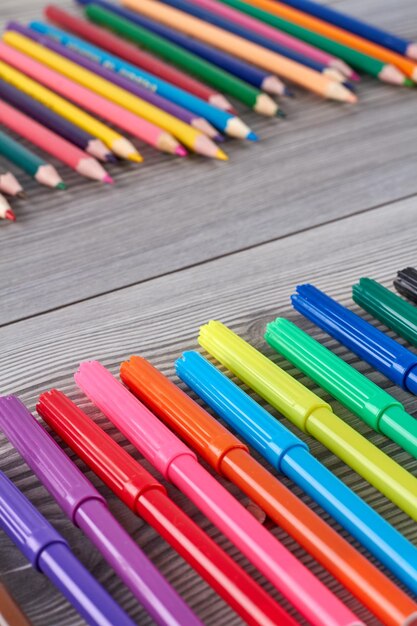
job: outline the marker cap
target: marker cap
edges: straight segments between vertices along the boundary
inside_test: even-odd
[[[248,451],[247,447],[215,420],[202,408],[166,377],[143,358],[136,356],[132,356],[129,361],[121,363],[121,379],[148,408],[170,426],[221,474],[221,460],[230,450],[238,448]]]
[[[60,435],[68,444],[116,494],[126,505],[136,512],[136,502],[142,494],[150,489],[157,489],[165,493],[165,488],[144,468],[139,464],[119,445],[111,438],[91,419],[65,395],[60,391],[53,389],[41,395],[37,406],[37,410],[56,433]]]

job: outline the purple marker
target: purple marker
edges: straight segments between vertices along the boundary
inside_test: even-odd
[[[11,396],[0,398],[0,427],[11,442],[73,523],[84,532],[157,623],[166,626],[202,626],[198,619],[134,541],[120,525],[109,511],[105,500],[59,446],[37,421],[18,398]],[[126,622],[114,620],[110,623],[115,626]]]
[[[17,22],[12,21],[7,24],[6,30],[11,30],[19,33],[31,39],[66,58],[126,90],[188,124],[204,133],[208,136],[218,141],[222,141],[224,139],[209,122],[203,118],[198,117],[188,110],[149,90],[128,78],[103,66],[95,61],[67,47],[60,44],[55,40]]]
[[[0,471],[0,526],[29,561],[34,568],[48,577],[91,626],[135,626],[132,621],[77,559],[71,551],[67,542],[8,478],[4,473]]]

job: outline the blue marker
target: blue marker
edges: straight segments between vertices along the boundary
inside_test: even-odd
[[[417,355],[406,348],[345,307],[340,304],[312,285],[297,286],[297,292],[291,298],[294,308],[347,347],[397,385],[417,396]]]
[[[298,485],[371,552],[404,583],[417,594],[417,548],[413,545],[322,464],[312,456],[306,444],[292,433],[214,366],[196,352],[186,352],[176,362],[176,374],[187,384],[229,425],[255,449],[276,469],[291,479]]]

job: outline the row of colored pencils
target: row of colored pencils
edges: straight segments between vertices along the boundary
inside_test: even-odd
[[[274,97],[292,94],[284,80],[328,99],[354,104],[357,100],[353,83],[359,80],[358,72],[367,73],[387,83],[411,86],[417,78],[417,45],[308,0],[133,0],[123,0],[119,6],[103,0],[79,0],[87,19],[80,18],[53,6],[44,9],[50,23],[35,21],[26,26],[13,21],[8,24],[0,48],[0,154],[42,184],[64,190],[65,183],[53,165],[11,136],[8,130],[88,178],[107,183],[114,181],[102,165],[120,158],[141,163],[142,157],[130,138],[138,140],[168,154],[184,157],[190,152],[226,161],[228,156],[218,145],[226,136],[254,142],[259,138],[237,114],[229,97],[262,115],[283,117],[284,113]],[[18,197],[24,191],[12,173],[6,170],[0,176],[0,193]],[[0,195],[0,217],[14,219],[14,214],[6,199]]]

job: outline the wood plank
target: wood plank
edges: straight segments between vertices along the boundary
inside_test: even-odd
[[[87,182],[61,168],[71,186],[67,193],[58,193],[40,188],[23,177],[30,193],[28,202],[16,204],[19,221],[16,225],[2,224],[0,230],[2,307],[0,323],[4,324],[215,258],[380,205],[415,194],[417,189],[414,154],[417,141],[414,96],[410,91],[386,87],[365,79],[360,88],[361,103],[354,108],[323,102],[316,97],[299,92],[297,100],[284,102],[290,118],[286,121],[265,120],[251,113],[243,116],[264,139],[256,146],[231,141],[226,147],[231,157],[230,163],[213,163],[195,157],[179,162],[144,148],[146,162],[142,167],[120,166],[111,168],[119,183],[112,190]],[[41,1],[18,4],[8,0],[0,12],[3,20],[19,14],[26,20],[40,15]],[[409,0],[401,0],[396,9],[399,27],[407,15],[407,26],[417,24],[417,5]],[[380,13],[374,1],[375,16]]]
[[[271,356],[262,339],[265,323],[279,315],[288,316],[334,348],[335,343],[313,328],[290,309],[289,296],[297,282],[310,281],[350,306],[350,285],[362,275],[369,275],[390,286],[396,270],[415,260],[416,229],[414,200],[408,200],[361,215],[353,217],[197,267],[97,298],[3,328],[0,332],[2,351],[2,392],[17,394],[33,410],[39,393],[54,385],[66,392],[95,418],[103,420],[75,388],[71,375],[81,360],[98,358],[115,373],[121,360],[134,353],[143,354],[166,373],[173,376],[172,364],[184,349],[195,349],[198,326],[213,318],[221,319]],[[222,626],[241,623],[207,587],[152,531],[135,518],[87,472],[109,501],[112,510],[207,624]],[[0,466],[69,539],[80,557],[142,625],[150,622],[99,556],[61,514],[3,437],[0,446]],[[0,538],[0,578],[6,579],[36,626],[81,623],[49,585],[29,569],[3,534]],[[313,453],[412,541],[417,542],[416,524],[340,462],[321,445],[306,436]],[[270,529],[350,605],[369,626],[379,624],[366,611],[287,536],[275,528]],[[334,401],[335,411],[413,473],[417,472],[417,462],[387,439],[373,432]],[[337,351],[402,401],[412,412],[414,399],[391,384],[338,346]],[[212,528],[187,500],[171,488],[172,497],[230,551],[230,544]],[[105,422],[106,429],[131,452],[131,447]],[[316,391],[312,384],[286,363],[285,368]],[[253,573],[253,568],[232,550],[233,554]],[[226,483],[231,492],[242,498],[237,489]],[[322,514],[318,507],[304,496],[305,501]],[[269,589],[263,578],[258,579]]]

